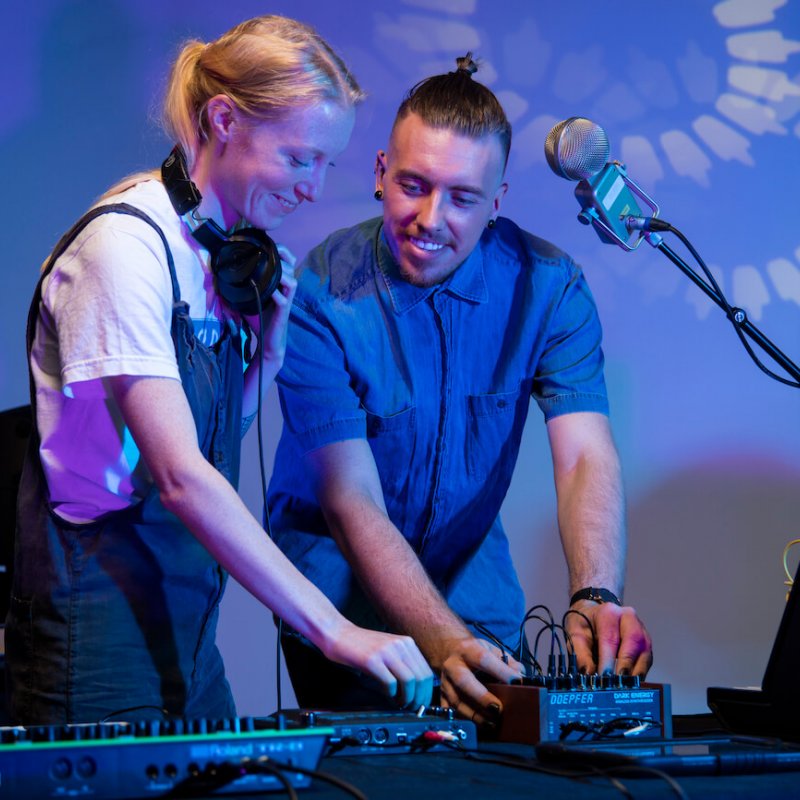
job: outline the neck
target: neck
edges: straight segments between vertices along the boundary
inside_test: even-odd
[[[210,146],[203,146],[198,151],[195,162],[190,171],[190,177],[197,187],[202,196],[201,203],[194,212],[195,217],[213,219],[223,230],[230,230],[240,219],[230,210],[226,211],[221,202],[212,179]]]

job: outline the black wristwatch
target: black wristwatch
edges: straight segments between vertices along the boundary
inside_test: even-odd
[[[607,589],[599,587],[588,587],[579,590],[573,594],[570,600],[570,606],[581,600],[589,600],[598,603],[612,603],[618,606],[622,605],[620,600],[614,593]]]

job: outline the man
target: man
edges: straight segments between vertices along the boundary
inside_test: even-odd
[[[310,254],[298,290],[285,365],[278,379],[285,422],[269,493],[277,541],[291,559],[349,617],[365,627],[385,627],[411,635],[441,679],[442,702],[479,723],[496,718],[501,704],[482,682],[513,680],[520,667],[472,632],[476,623],[507,643],[515,642],[525,610],[498,513],[509,484],[531,395],[544,413],[553,457],[560,531],[570,575],[571,606],[594,624],[596,637],[578,613],[567,617],[580,667],[587,672],[616,670],[644,675],[652,662],[650,639],[633,609],[614,602],[621,595],[625,556],[624,510],[619,465],[609,428],[597,313],[580,270],[564,253],[497,216],[507,188],[504,178],[511,128],[494,94],[470,77],[477,67],[468,55],[454,72],[418,83],[399,109],[387,151],[377,153],[376,198],[383,200],[383,217],[334,234]],[[287,662],[301,706],[353,708],[378,699],[358,677],[332,667],[295,636],[284,637]]]

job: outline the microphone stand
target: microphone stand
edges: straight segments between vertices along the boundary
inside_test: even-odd
[[[703,261],[682,233],[668,223],[658,218],[659,208],[653,199],[628,176],[624,165],[617,161],[612,161],[596,174],[579,182],[575,189],[575,195],[583,210],[577,215],[580,222],[594,227],[603,242],[618,245],[627,251],[635,250],[643,239],[663,253],[724,312],[734,325],[743,345],[760,368],[775,379],[793,386],[800,384],[800,368],[795,364],[749,320],[744,310],[730,305],[720,292],[712,276],[711,285],[664,242],[658,231],[672,232],[680,238],[704,269]],[[746,335],[789,375],[794,379],[794,383],[772,372],[759,362],[742,334]],[[640,203],[649,207],[650,216],[644,216]],[[556,169],[557,174],[565,175],[563,171]]]
[[[730,307],[722,298],[716,290],[712,287],[663,241],[663,237],[655,231],[649,231],[643,236],[651,246],[661,251],[671,261],[718,306],[731,318],[728,307],[732,313],[732,322],[790,375],[800,383],[800,368],[789,359],[778,347],[755,326],[749,320],[745,311],[737,307]]]

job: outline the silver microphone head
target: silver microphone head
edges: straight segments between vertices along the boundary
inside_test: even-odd
[[[606,133],[599,125],[585,118],[579,117],[571,117],[555,125],[546,137],[545,146],[545,156],[550,167],[558,176],[571,180],[580,180],[587,179],[600,172],[608,160],[610,149]]]

